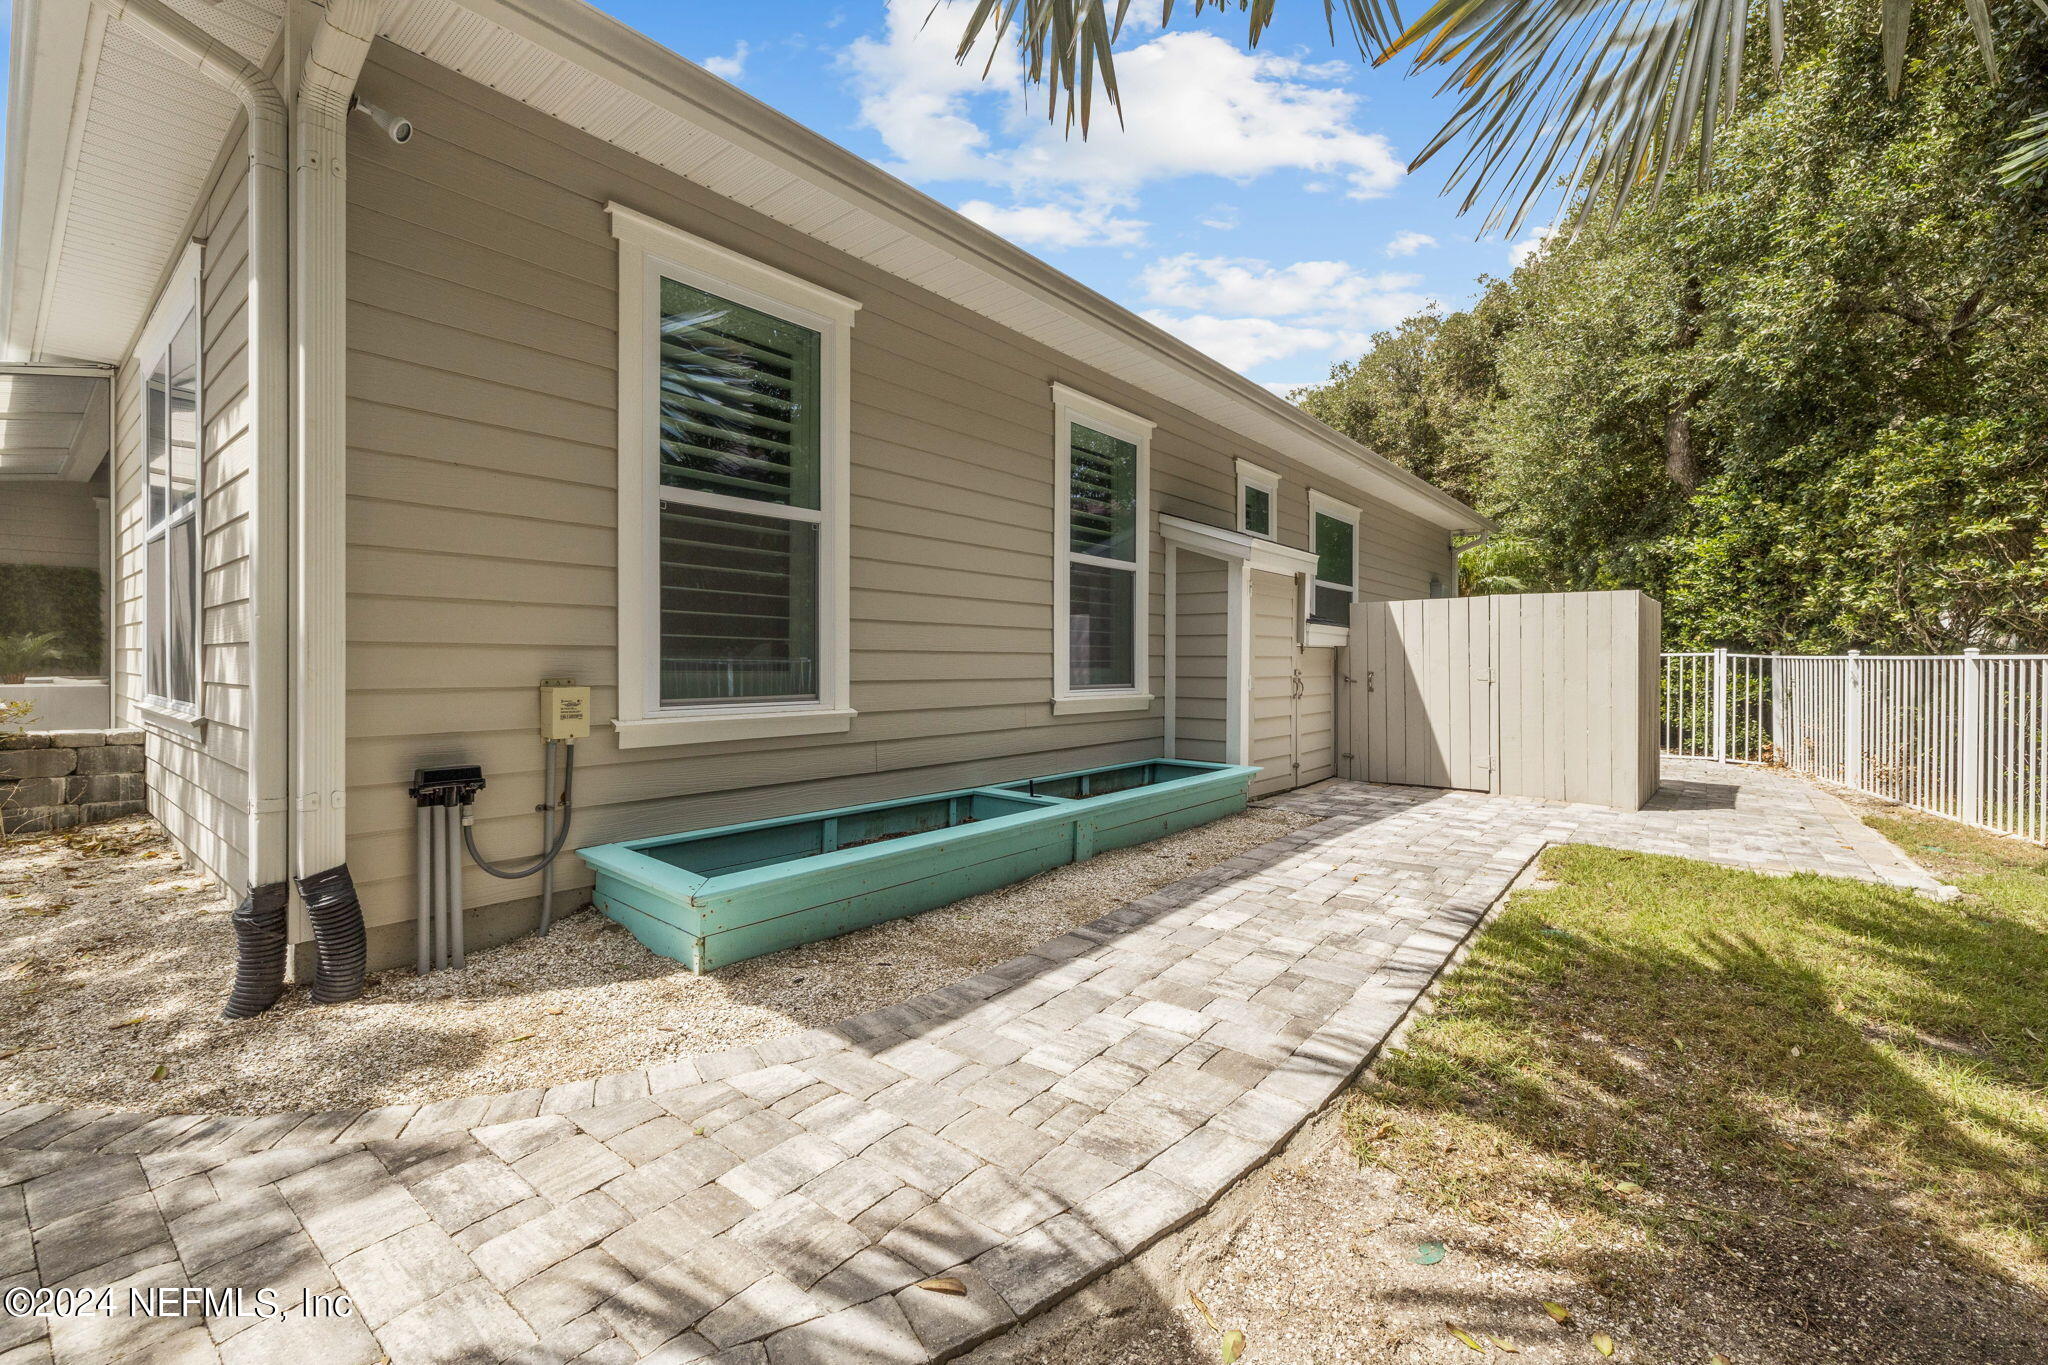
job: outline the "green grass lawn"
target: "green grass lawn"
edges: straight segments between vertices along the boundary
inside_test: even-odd
[[[2048,1360],[2048,868],[2048,852],[1905,814],[1870,822],[1966,892],[1944,905],[1901,891],[1818,877],[1771,878],[1691,861],[1578,846],[1549,850],[1542,868],[1554,886],[1518,893],[1485,932],[1401,1053],[1382,1059],[1349,1114],[1360,1158],[1388,1168],[1433,1209],[1457,1213],[1546,1267],[1566,1270],[1633,1332],[1635,1359],[1707,1361],[1716,1349],[1735,1359]]]

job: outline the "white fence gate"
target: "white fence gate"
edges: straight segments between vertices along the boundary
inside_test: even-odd
[[[1720,651],[1663,654],[1661,743],[1665,752],[1740,763],[1780,766],[1986,829],[2038,842],[2048,842],[2048,655],[1985,655],[1975,650],[1948,656],[1806,655],[1756,654]]]

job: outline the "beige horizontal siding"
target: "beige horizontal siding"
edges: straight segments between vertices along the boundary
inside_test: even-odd
[[[577,845],[1159,754],[1163,714],[1052,715],[1053,436],[1049,381],[1059,379],[1154,419],[1154,508],[1224,524],[1234,518],[1234,456],[1285,463],[921,291],[402,51],[379,44],[363,79],[364,98],[406,109],[418,132],[403,149],[355,128],[350,187],[349,858],[372,924],[410,918],[412,813],[403,789],[415,767],[446,761],[482,762],[491,781],[478,806],[478,837],[488,855],[510,856],[537,845],[540,758],[533,687],[545,676],[571,676],[594,687],[594,736],[578,746]],[[602,208],[615,199],[861,301],[852,339],[851,599],[853,728],[845,734],[622,752],[609,729],[615,703],[616,250]],[[1416,556],[1419,523],[1391,528],[1385,583],[1421,582],[1446,559],[1444,536]],[[1153,691],[1163,691],[1163,547],[1155,536],[1149,631]],[[533,895],[533,886],[470,876],[465,891],[472,906]],[[588,881],[573,858],[563,866],[564,887]],[[1305,513],[1287,538],[1305,544]]]

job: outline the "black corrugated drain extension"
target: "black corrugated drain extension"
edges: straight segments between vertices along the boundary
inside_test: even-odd
[[[281,881],[252,888],[233,913],[237,950],[235,981],[221,1017],[232,1019],[251,1018],[269,1009],[282,994],[287,950],[287,917],[288,883]]]
[[[366,935],[360,904],[346,863],[299,879],[298,885],[312,923],[316,949],[315,977],[311,997],[314,1004],[337,1003],[355,999],[363,993],[366,961]]]

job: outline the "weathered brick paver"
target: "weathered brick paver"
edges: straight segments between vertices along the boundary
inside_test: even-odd
[[[1178,882],[971,979],[837,1026],[555,1088],[354,1112],[226,1118],[134,1115],[0,1101],[0,1282],[118,1287],[116,1314],[65,1321],[0,1316],[0,1357],[45,1360],[569,1361],[924,1362],[955,1356],[1046,1306],[1201,1212],[1351,1080],[1529,859],[1550,841],[1577,840],[1689,856],[1767,872],[1817,871],[1941,893],[1945,890],[1821,791],[1783,775],[1667,760],[1665,793],[1641,813],[1336,781],[1280,799],[1319,822]],[[126,1313],[128,1285],[277,1291],[287,1317],[238,1316],[220,1301],[153,1318]],[[350,1319],[301,1316],[300,1291],[351,1296]],[[960,1280],[964,1296],[916,1288],[937,1274]]]

